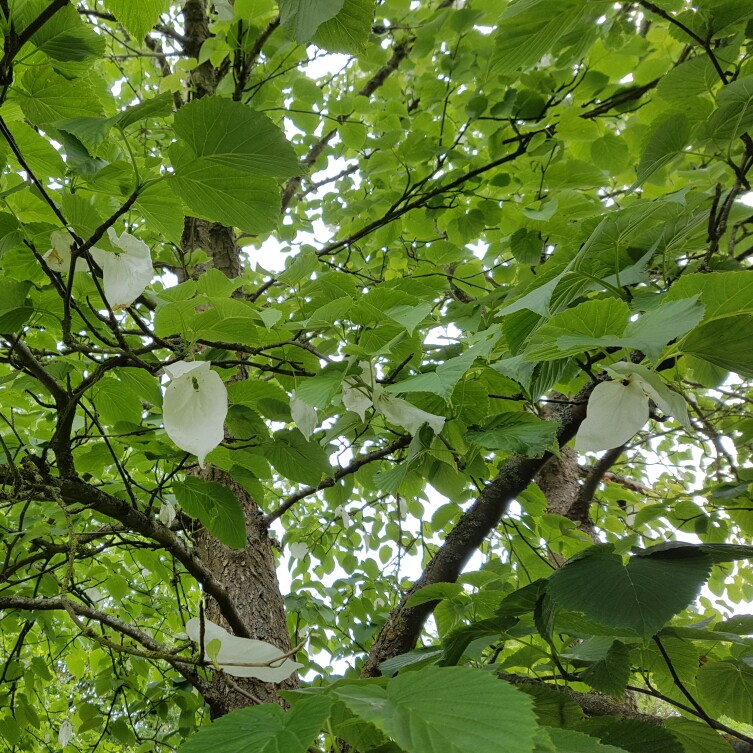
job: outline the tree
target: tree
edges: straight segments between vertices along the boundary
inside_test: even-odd
[[[9,751],[305,751],[714,753],[753,747],[753,615],[743,614],[753,597],[751,471],[753,348],[752,213],[745,201],[753,158],[753,6],[737,1],[432,0],[185,0],[1,0],[0,121],[4,162],[0,214],[0,736]]]

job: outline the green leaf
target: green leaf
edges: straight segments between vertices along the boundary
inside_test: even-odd
[[[31,38],[31,42],[52,59],[60,61],[82,61],[102,56],[105,48],[105,39],[103,35],[95,33],[91,27],[82,21],[75,7],[71,5],[66,5],[56,12]]]
[[[591,718],[578,723],[577,729],[599,738],[607,746],[617,745],[630,753],[684,753],[682,744],[668,731],[659,726],[633,719],[623,719],[607,716]]]
[[[747,271],[696,273],[685,274],[670,288],[665,298],[666,302],[699,296],[705,311],[704,320],[708,321],[719,318],[746,313],[753,313],[753,272]]]
[[[439,395],[446,400],[450,398],[457,384],[460,380],[473,365],[476,359],[488,355],[501,335],[499,331],[485,331],[479,335],[477,342],[459,356],[447,360],[438,366],[435,371],[417,375],[387,387],[385,391],[392,394],[402,394],[410,392],[431,392]]]
[[[34,312],[34,308],[30,304],[27,296],[31,287],[31,283],[0,279],[0,332],[8,334],[15,334],[21,331],[24,325]]]
[[[663,726],[677,739],[682,743],[685,753],[732,753],[732,747],[719,733],[704,723],[680,717],[670,717],[664,720]]]
[[[623,138],[611,133],[607,133],[595,140],[591,143],[590,152],[592,161],[597,167],[615,172],[625,167],[629,158],[629,150],[627,144]]]
[[[172,487],[178,502],[187,514],[199,520],[213,536],[228,547],[243,549],[246,545],[246,532],[245,521],[241,505],[229,488],[221,484],[189,476],[182,482],[175,482]]]
[[[659,307],[640,316],[637,320],[629,322],[621,342],[623,346],[640,350],[653,359],[658,358],[667,343],[686,334],[704,318],[704,307],[695,295],[689,298],[665,302]]]
[[[753,126],[753,74],[732,82],[721,88],[717,98],[718,109],[714,112],[707,124],[707,133],[716,142],[730,142],[734,141]]]
[[[159,236],[176,245],[180,244],[184,227],[183,208],[182,202],[170,189],[166,181],[161,181],[148,186],[140,192],[134,206],[139,211],[143,214],[147,227]]]
[[[369,37],[374,16],[375,0],[344,0],[343,6],[336,16],[326,21],[319,26],[313,39],[316,45],[328,51],[356,54],[363,50]]]
[[[521,691],[532,697],[534,705],[533,709],[540,725],[559,728],[568,728],[584,717],[584,712],[566,693],[544,684],[530,683],[522,683],[516,686]]]
[[[524,356],[526,361],[536,361],[558,359],[564,356],[582,352],[586,349],[603,345],[611,345],[621,336],[627,324],[630,313],[630,309],[624,301],[614,298],[587,301],[555,315],[534,333]]]
[[[175,172],[168,179],[168,184],[185,203],[195,216],[238,228],[243,232],[255,233],[270,230],[277,225],[280,212],[280,191],[274,178],[258,177],[250,181],[248,172],[236,168],[217,165],[205,159],[195,159],[187,146],[176,143],[170,147],[170,156]]]
[[[737,615],[721,622],[716,625],[715,629],[719,631],[734,633],[741,635],[753,635],[753,615]]]
[[[438,664],[445,666],[453,666],[459,663],[466,649],[472,642],[482,638],[488,638],[490,643],[518,622],[517,618],[509,616],[497,616],[484,620],[474,622],[469,625],[464,625],[450,632],[442,641],[443,649],[443,654]]]
[[[0,256],[9,249],[18,247],[23,242],[23,236],[20,225],[16,217],[9,213],[5,212],[0,212]]]
[[[121,112],[109,119],[112,123],[125,129],[134,124],[141,121],[154,118],[162,118],[167,117],[172,113],[174,105],[173,98],[169,91],[152,97],[146,98],[137,104],[125,108]]]
[[[679,345],[682,352],[701,358],[713,364],[747,377],[753,377],[753,314],[744,314],[715,320],[702,325],[693,330]]]
[[[753,668],[744,662],[730,659],[723,661],[710,661],[699,668],[696,678],[696,682],[700,697],[701,704],[707,712],[713,715],[723,715],[745,724],[753,724]]]
[[[296,41],[302,44],[311,40],[321,24],[335,17],[343,9],[344,0],[280,0],[280,18],[281,24],[293,37]]]
[[[405,750],[418,753],[527,753],[533,750],[533,739],[536,723],[530,699],[513,687],[489,675],[467,667],[429,667],[424,669],[402,674],[391,680],[386,688],[370,683],[340,687],[333,691],[354,714],[378,727]]]
[[[333,700],[325,695],[316,695],[296,702],[287,713],[277,704],[263,704],[241,709],[225,715],[200,730],[179,748],[179,753],[306,753],[328,718]]]
[[[710,564],[708,558],[699,553],[672,560],[648,556],[634,556],[624,565],[621,557],[613,553],[613,545],[597,545],[572,560],[550,577],[547,592],[562,608],[583,613],[587,617],[605,626],[632,630],[637,635],[647,638],[653,635],[675,615],[691,604],[709,574]]]
[[[161,13],[167,11],[169,7],[167,0],[105,0],[105,5],[116,17],[121,24],[135,37],[137,41],[141,41],[154,26],[158,23]]]
[[[578,731],[570,729],[561,729],[549,727],[547,731],[556,747],[557,753],[625,753],[625,748],[617,747],[610,745],[606,745],[600,742],[596,738]]]
[[[20,98],[21,108],[32,123],[41,126],[72,118],[89,117],[97,117],[103,115],[103,108],[94,91],[93,87],[84,79],[69,80],[56,73],[48,66],[35,66],[26,71],[21,78],[22,87],[16,90]]]
[[[302,169],[294,151],[281,130],[264,115],[241,103],[218,97],[205,97],[193,101],[179,110],[175,115],[174,130],[177,137],[189,147],[194,158],[209,166],[247,172],[255,176],[289,177],[301,174]]]
[[[640,551],[640,556],[650,556],[656,558],[691,558],[702,554],[713,564],[721,564],[733,562],[744,559],[753,559],[753,545],[737,545],[724,543],[714,544],[690,544],[683,542],[676,542],[670,541],[658,544]]]
[[[540,457],[553,446],[556,436],[558,426],[556,422],[542,420],[536,416],[528,413],[511,411],[500,414],[491,420],[483,429],[468,431],[466,435],[468,439],[484,449],[502,451],[525,455],[529,457]]]
[[[637,178],[633,188],[637,187],[658,170],[670,163],[688,144],[691,138],[691,123],[684,113],[676,113],[660,119],[653,126],[637,169]]]
[[[491,64],[492,71],[499,74],[508,75],[535,64],[545,55],[554,49],[558,40],[579,26],[587,12],[586,6],[576,0],[531,0],[512,4],[503,14],[496,37],[496,49]]]
[[[614,641],[605,657],[595,662],[583,672],[580,678],[597,691],[621,698],[630,679],[630,656],[628,647],[620,641]]]
[[[331,475],[332,470],[326,454],[318,443],[306,440],[299,430],[295,429],[275,432],[272,442],[263,444],[259,448],[272,465],[281,475],[290,480],[314,486],[320,483],[323,477]]]

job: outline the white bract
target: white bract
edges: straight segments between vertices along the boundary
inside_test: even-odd
[[[176,511],[173,505],[168,500],[164,500],[161,505],[158,515],[158,520],[166,526],[169,527],[171,526],[176,517]]]
[[[649,417],[649,399],[653,401],[664,414],[673,416],[685,426],[691,428],[684,398],[670,389],[656,373],[639,364],[620,362],[606,369],[616,380],[601,383],[595,387],[589,399],[586,418],[581,425],[576,438],[576,451],[583,452],[605,450],[621,446],[628,441],[645,425]]]
[[[295,391],[291,393],[290,405],[291,415],[297,427],[308,441],[316,428],[317,424],[317,410],[296,396]]]
[[[171,380],[165,391],[163,406],[163,422],[165,430],[172,441],[181,449],[196,455],[202,468],[207,454],[221,443],[224,437],[224,424],[228,409],[228,400],[226,387],[218,374],[210,369],[211,363],[207,361],[186,362],[180,361],[165,367],[164,371]]]
[[[343,405],[348,410],[356,413],[365,421],[365,411],[372,406],[389,421],[405,429],[414,436],[422,426],[427,423],[435,434],[439,434],[444,426],[445,418],[422,410],[405,400],[388,395],[376,381],[370,363],[361,362],[362,375],[361,382],[352,377],[344,380],[342,390]]]
[[[334,511],[334,515],[339,515],[342,521],[343,528],[348,528],[351,524],[352,520],[348,511],[345,507],[341,506],[337,506]]]
[[[186,633],[191,640],[198,643],[203,639],[202,652],[202,659],[211,661],[228,674],[237,677],[253,677],[265,682],[278,683],[285,680],[303,665],[286,657],[280,649],[264,641],[233,636],[220,626],[204,618],[202,637],[201,622],[198,618],[192,618],[186,625]],[[207,650],[208,643],[218,641],[220,646],[218,651]]]
[[[103,271],[104,296],[113,310],[127,308],[140,296],[151,281],[154,274],[149,246],[125,231],[119,237],[113,228],[108,228],[109,241],[120,251],[108,252],[92,247],[90,254]]]
[[[60,727],[58,735],[58,742],[61,748],[65,748],[73,737],[74,729],[70,720],[67,719],[63,721]]]
[[[66,230],[59,230],[52,232],[50,237],[52,248],[45,253],[42,258],[52,270],[61,273],[68,273],[70,269],[71,256],[72,254],[71,250],[74,240],[70,233]],[[75,272],[86,271],[88,267],[84,259],[77,259],[75,268]]]
[[[305,558],[310,551],[308,545],[304,542],[296,542],[289,545],[288,549],[290,556],[297,560],[301,560]]]

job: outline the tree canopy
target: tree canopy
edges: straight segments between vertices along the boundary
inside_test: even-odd
[[[0,0],[0,459],[0,740],[8,751],[279,753],[720,753],[753,748],[753,464],[753,214],[749,178],[753,160],[753,5],[737,0],[184,0]]]

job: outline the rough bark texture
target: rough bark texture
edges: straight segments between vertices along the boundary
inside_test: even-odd
[[[570,518],[572,509],[580,493],[580,473],[575,450],[566,446],[561,448],[560,458],[554,457],[537,474],[535,480],[547,500],[547,512]],[[565,563],[565,557],[548,547],[548,556],[553,565],[560,567]],[[593,537],[593,531],[589,528],[588,532]]]
[[[271,643],[287,653],[291,647],[286,622],[284,604],[276,574],[274,554],[262,514],[252,497],[225,472],[210,467],[201,474],[202,478],[223,484],[233,492],[244,509],[247,531],[247,545],[243,551],[227,548],[205,531],[200,532],[196,539],[197,553],[206,566],[227,589],[228,595],[242,615],[250,636]],[[296,676],[277,686],[249,678],[230,678],[218,673],[214,678],[208,700],[213,718],[254,703],[279,702],[277,688],[292,688],[298,685]],[[209,619],[230,629],[221,616],[218,604],[211,597],[207,597],[205,613]]]
[[[241,269],[239,250],[235,240],[233,230],[219,223],[210,222],[191,217],[187,217],[185,222],[182,240],[182,249],[185,262],[190,251],[200,249],[204,251],[210,256],[210,260],[203,264],[193,265],[190,271],[192,277],[197,277],[207,269],[213,267],[232,278],[240,275]]]

